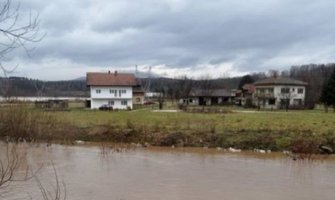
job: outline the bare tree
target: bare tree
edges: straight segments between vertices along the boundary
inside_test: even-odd
[[[16,150],[15,146],[9,146],[7,143],[6,146],[5,154],[3,159],[0,159],[0,191],[8,187],[14,180],[14,175],[17,171],[19,167],[20,163],[20,158]],[[26,180],[25,176],[22,180]]]
[[[140,80],[140,84],[142,89],[145,93],[150,91],[151,88],[152,74],[151,75],[152,66],[149,66],[148,69],[146,81],[142,80],[144,79],[138,79]]]
[[[321,96],[321,92],[325,81],[329,78],[332,72],[335,68],[335,64],[333,63],[329,63],[331,64],[312,64],[297,66],[292,66],[290,70],[290,77],[293,78],[309,83],[306,87],[306,97],[305,104],[307,108],[314,108],[315,104],[320,103],[319,101]]]
[[[184,98],[188,98],[192,89],[193,85],[194,85],[194,81],[186,76],[182,76],[182,77],[177,78],[177,84],[175,88],[175,97],[178,99]]]
[[[20,152],[18,150],[18,144],[4,143],[5,149],[4,155],[1,155],[0,160],[0,199],[4,198],[5,200],[7,196],[12,196],[14,193],[17,194],[16,190],[12,191],[10,186],[14,183],[17,182],[29,183],[26,182],[34,178],[39,188],[41,193],[44,200],[57,200],[66,199],[66,190],[65,183],[60,181],[55,167],[53,163],[52,164],[54,176],[55,184],[52,191],[47,190],[45,186],[42,182],[38,176],[38,172],[42,169],[43,164],[36,170],[30,170],[28,165],[24,168],[23,162],[26,155],[26,153]],[[27,197],[27,199],[34,199],[31,197]]]
[[[289,110],[290,106],[290,104],[292,100],[296,95],[294,93],[291,88],[282,88],[282,90],[280,94],[279,95],[279,96],[281,100],[281,107],[285,109],[287,111]]]
[[[37,13],[35,16],[30,10],[29,16],[22,16],[22,12],[20,10],[20,4],[13,4],[12,0],[7,0],[0,3],[0,70],[5,78],[1,84],[2,93],[6,96],[9,90],[10,86],[10,82],[7,78],[9,74],[13,72],[18,66],[17,65],[13,67],[4,66],[3,61],[7,55],[17,49],[22,48],[26,53],[29,57],[32,50],[28,48],[28,43],[34,43],[38,42],[42,40],[44,36],[39,34],[39,19]]]
[[[199,90],[200,88],[204,96],[207,96],[212,94],[214,89],[214,85],[212,79],[210,75],[205,75],[200,77],[198,83],[199,81]]]
[[[38,80],[34,82],[34,86],[36,91],[36,96],[38,97],[42,97],[45,89],[46,87],[45,82],[41,81],[38,81]],[[68,86],[71,84],[70,82]]]
[[[157,100],[158,100],[159,105],[159,109],[162,110],[163,108],[163,107],[165,100],[165,93],[164,89],[162,89],[158,91],[159,93]]]
[[[43,184],[41,180],[39,179],[37,175],[34,176],[40,190],[43,198],[45,200],[66,200],[67,196],[65,183],[60,181],[58,176],[57,171],[55,167],[53,162],[51,162],[53,169],[55,184],[53,187],[53,191],[49,191]]]
[[[268,72],[268,76],[271,77],[275,78],[279,77],[280,72],[277,70],[269,70]]]
[[[213,80],[212,80],[210,75],[205,75],[201,77],[200,77],[198,81],[198,85],[197,88],[199,89],[200,93],[199,95],[203,98],[203,106],[208,105],[209,105],[210,101],[210,95],[211,97],[214,91],[214,87]],[[200,102],[200,99],[199,100]]]
[[[4,143],[6,144],[1,143],[4,147],[3,155],[1,155],[0,162],[0,197],[4,198],[6,195],[10,195],[11,188],[10,187],[13,183],[18,182],[25,182],[33,178],[36,174],[41,168],[38,168],[38,169],[34,171],[29,169],[28,165],[24,168],[23,162],[25,158],[26,153],[23,151],[19,151],[18,149],[18,145],[9,143]],[[24,170],[20,170],[23,168]]]
[[[160,110],[163,109],[164,104],[166,95],[167,93],[167,89],[168,89],[164,80],[163,78],[162,80],[160,80],[157,87],[157,91],[155,91],[159,93],[157,99],[159,104],[159,108]]]

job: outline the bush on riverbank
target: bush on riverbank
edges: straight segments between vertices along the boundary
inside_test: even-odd
[[[68,123],[62,122],[58,119],[51,115],[47,112],[32,110],[31,108],[24,105],[17,105],[15,106],[11,106],[1,109],[0,116],[0,137],[5,138],[6,136],[6,140],[17,141],[26,140],[24,141],[40,140],[47,141],[63,139],[69,138],[73,139],[72,135],[74,135],[81,130],[73,126]]]
[[[28,108],[24,106],[18,105],[20,106],[11,106],[1,110],[0,117],[0,130],[1,136],[6,136],[17,141],[19,138],[24,139],[30,139],[37,136],[42,130],[50,130],[50,126],[54,124],[50,121],[48,116],[44,115],[44,113],[37,112],[33,112]],[[48,126],[43,128],[42,125]]]

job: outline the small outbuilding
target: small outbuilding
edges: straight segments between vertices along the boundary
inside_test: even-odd
[[[68,100],[52,99],[53,100],[39,101],[35,101],[35,107],[37,108],[41,108],[47,110],[55,110],[53,111],[62,110],[68,110],[69,106]]]
[[[234,102],[234,96],[230,90],[224,89],[192,89],[188,97],[189,98],[184,98],[180,100],[180,103],[188,105],[221,105],[230,104]]]

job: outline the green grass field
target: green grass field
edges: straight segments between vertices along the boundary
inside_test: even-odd
[[[137,110],[131,111],[108,112],[81,110],[76,109],[69,112],[55,112],[51,113],[58,118],[72,123],[81,127],[86,127],[105,124],[125,126],[130,123],[135,125],[167,129],[168,130],[190,130],[200,130],[202,131],[215,128],[218,131],[226,130],[231,131],[292,131],[296,132],[301,131],[309,131],[317,134],[322,133],[326,133],[335,130],[335,113],[325,113],[319,110],[295,111],[284,112],[282,111],[247,111],[239,110],[235,112],[223,114],[190,113],[180,112],[175,113],[161,112],[154,112],[150,109]]]

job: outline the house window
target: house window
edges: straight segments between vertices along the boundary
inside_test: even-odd
[[[276,101],[276,100],[277,99],[273,98],[268,100],[270,106],[271,105],[275,105]]]
[[[114,94],[114,97],[117,97],[117,90],[110,89],[109,92],[110,94]]]
[[[295,90],[295,88],[292,88],[292,92],[296,91]]]
[[[121,95],[122,91],[120,89],[119,91],[119,97],[121,97]]]
[[[100,94],[101,92],[100,88],[99,90],[98,88],[96,91],[97,94]]]
[[[265,89],[263,88],[259,89],[257,89],[258,93],[260,94],[264,94],[265,93]]]
[[[137,103],[140,103],[141,102],[141,98],[137,97],[136,100]]]
[[[114,101],[113,100],[109,100],[108,102],[108,106],[109,105],[113,106],[114,105]]]
[[[122,100],[121,103],[121,105],[123,105],[127,106],[127,100]]]
[[[270,94],[274,93],[274,89],[273,88],[269,88],[268,91]]]
[[[286,94],[290,92],[290,88],[281,88],[281,92],[282,94]]]
[[[290,99],[281,99],[280,104],[281,102],[281,106],[285,106],[290,104]]]
[[[302,88],[298,88],[298,94],[303,94],[304,93],[304,89]]]
[[[294,99],[294,105],[302,105],[302,99]]]
[[[122,94],[126,94],[126,90],[121,90],[122,92]]]

